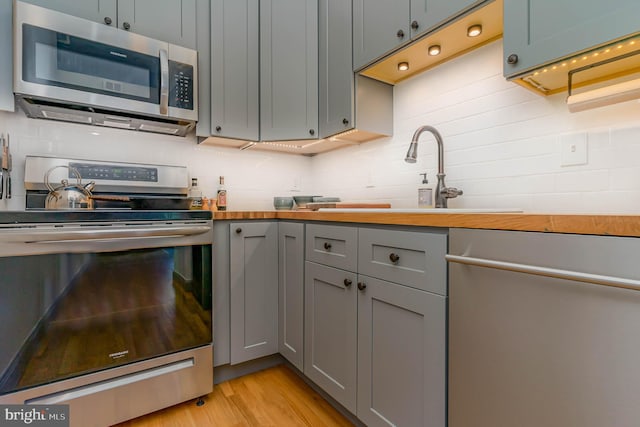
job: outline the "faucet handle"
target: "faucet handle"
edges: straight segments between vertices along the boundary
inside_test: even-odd
[[[445,187],[441,189],[441,194],[443,194],[445,198],[449,199],[450,198],[455,198],[458,196],[463,195],[463,190],[452,187]]]

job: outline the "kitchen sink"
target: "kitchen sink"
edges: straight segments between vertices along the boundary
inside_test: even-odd
[[[322,208],[318,211],[325,212],[363,213],[403,213],[438,214],[456,214],[479,213],[521,213],[524,211],[519,208],[437,208],[439,209],[431,208],[430,209],[424,208]]]

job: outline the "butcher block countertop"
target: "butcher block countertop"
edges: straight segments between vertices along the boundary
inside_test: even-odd
[[[432,214],[426,213],[374,212],[362,212],[294,211],[235,211],[213,212],[214,220],[249,220],[270,219],[312,221],[330,221],[335,222],[434,227],[453,228],[467,228],[581,234],[625,236],[640,237],[640,215],[622,214],[565,214],[531,213],[443,213]]]

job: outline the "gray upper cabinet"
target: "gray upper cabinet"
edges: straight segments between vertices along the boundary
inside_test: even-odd
[[[399,0],[395,1],[381,0],[353,0],[353,65],[355,70],[359,69],[390,51],[410,40],[410,0]]]
[[[259,140],[259,6],[258,0],[212,0],[211,5],[211,135],[255,141]]]
[[[455,19],[472,7],[488,0],[398,0],[394,1],[382,0],[353,0],[353,29],[354,47],[353,54],[354,70],[358,70],[371,63],[409,41],[433,30],[445,23]]]
[[[113,26],[117,25],[117,0],[85,0],[81,1],[73,0],[23,0],[23,1],[43,7],[61,12],[93,21]]]
[[[368,426],[419,426],[442,427],[446,425],[446,297],[365,276],[358,275],[358,357],[357,416]]]
[[[318,7],[317,0],[260,0],[260,123],[261,141],[313,139],[318,138]]]
[[[118,27],[127,30],[149,37],[196,50],[196,0],[118,0]]]
[[[235,364],[273,354],[278,352],[278,249],[277,222],[252,222],[250,223],[230,223],[230,333],[230,363]]]
[[[454,18],[467,9],[478,3],[481,3],[485,0],[411,0],[411,37],[414,38],[437,27]]]
[[[0,0],[0,57],[4,59],[0,63],[0,111],[15,111],[15,106],[13,92],[13,68],[12,53],[13,49],[12,45],[13,41],[12,28],[12,1],[8,0]]]
[[[354,128],[354,78],[352,60],[352,2],[348,0],[318,0],[319,10],[318,22],[319,54],[319,125],[320,139]]]
[[[280,222],[278,226],[279,276],[278,341],[279,352],[297,368],[303,372],[304,326],[304,223]]]
[[[196,48],[196,0],[88,0],[84,1],[70,0],[26,0],[27,2],[58,11],[108,25],[127,30],[149,37],[194,49]]]
[[[504,73],[506,77],[512,77],[566,56],[612,41],[638,31],[638,16],[640,16],[640,3],[636,0],[619,0],[586,2],[579,0],[513,0],[504,2]]]

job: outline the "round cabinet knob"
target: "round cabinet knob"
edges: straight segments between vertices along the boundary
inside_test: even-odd
[[[391,253],[389,256],[390,261],[393,263],[397,263],[399,261],[400,257],[400,256],[394,253]]]
[[[367,285],[366,284],[362,282],[358,282],[357,286],[359,290],[364,291],[362,290],[366,289]]]
[[[104,17],[104,22],[106,25],[110,25],[112,24],[112,20],[111,18],[107,16],[108,17]]]
[[[332,247],[331,243],[327,242],[325,242],[323,246],[326,251],[330,251]]]
[[[352,285],[352,281],[349,279],[344,279],[344,286],[346,287],[350,287]]]
[[[216,126],[215,128],[216,132],[221,132],[222,129],[221,126]]]
[[[242,231],[242,229],[240,228],[236,228],[235,232],[238,234],[240,234]]]
[[[343,118],[342,122],[345,126],[349,124],[349,120],[347,118]]]
[[[419,27],[419,26],[418,22],[414,20],[414,21],[411,22],[411,27],[413,30],[417,30]]]
[[[309,132],[309,134],[313,136],[315,134],[315,130],[314,129],[310,129]]]
[[[398,38],[404,38],[404,32],[401,28],[400,30],[398,30],[396,34]]]
[[[123,29],[128,30],[129,30],[131,26],[130,25],[128,22],[123,22]]]
[[[512,65],[517,63],[519,59],[517,54],[510,54],[507,58],[507,63]]]

